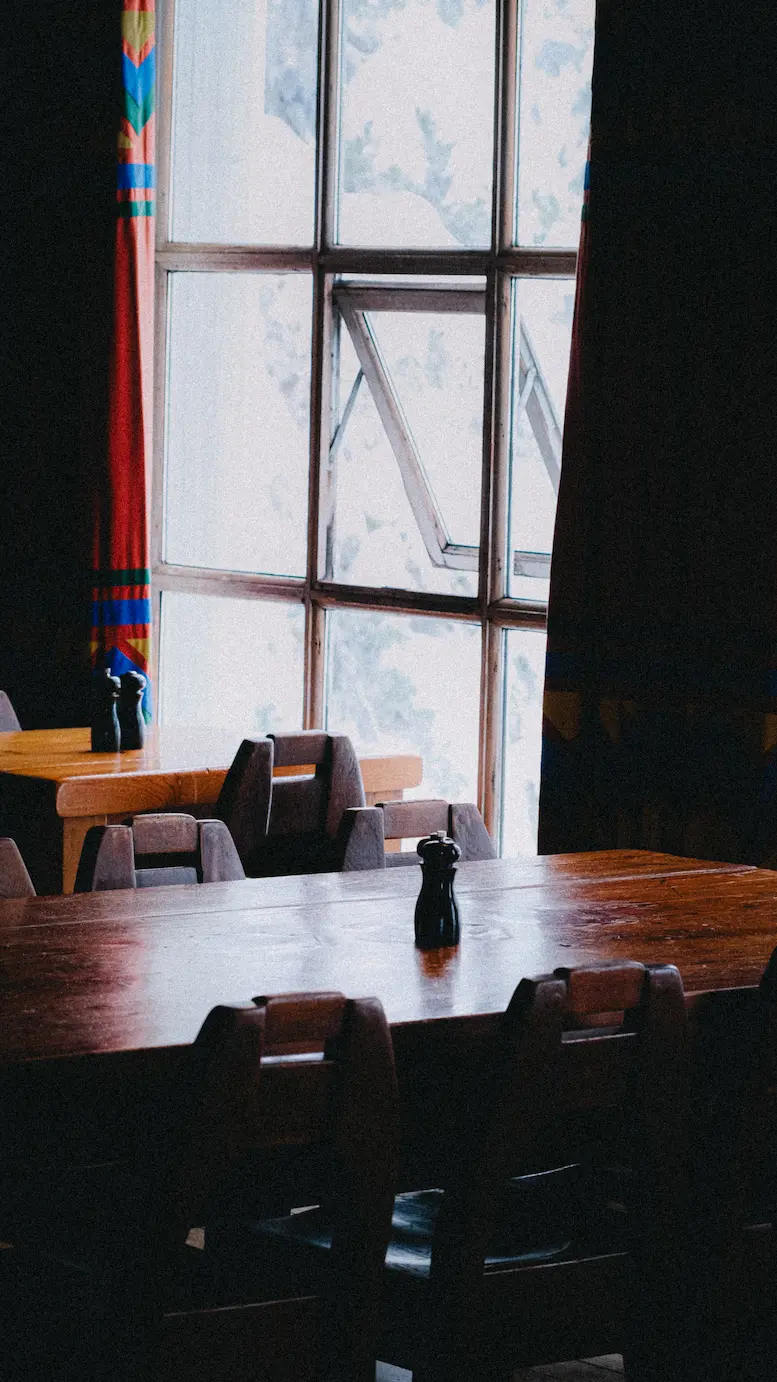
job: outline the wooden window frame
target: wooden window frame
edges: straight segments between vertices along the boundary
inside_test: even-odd
[[[508,553],[512,340],[512,284],[517,278],[575,278],[576,251],[518,247],[513,243],[516,169],[518,10],[515,0],[497,0],[492,229],[491,249],[430,251],[350,248],[335,243],[338,161],[336,108],[342,0],[322,0],[320,16],[314,242],[308,249],[176,243],[169,239],[173,68],[174,0],[160,0],[160,31],[158,201],[156,254],[154,459],[151,501],[151,568],[155,619],[158,632],[163,593],[173,591],[303,603],[305,610],[303,727],[323,727],[325,720],[326,611],[334,607],[458,618],[479,625],[482,633],[478,762],[478,801],[489,830],[498,833],[501,809],[505,629],[545,629],[547,602],[509,597],[509,562],[517,574],[544,575],[548,562],[532,563],[532,553]],[[338,283],[338,275],[404,275],[417,282],[420,275],[457,279],[456,283],[408,287],[407,309],[485,311],[485,362],[480,544],[477,561],[466,565],[478,571],[478,596],[472,597],[340,584],[326,576],[326,529],[333,498],[329,475],[333,300],[355,317],[385,300],[385,291],[368,283]],[[313,281],[309,482],[306,574],[298,579],[170,564],[163,558],[168,296],[169,275],[177,271],[235,273],[256,271],[305,272]],[[519,356],[520,384],[534,430],[546,428],[549,440],[540,450],[552,482],[559,483],[552,473],[553,411],[542,389],[533,388],[531,343],[521,339]],[[155,637],[153,675],[159,677],[159,639]],[[464,275],[484,280],[485,286],[461,286]],[[399,305],[402,288],[391,286]]]

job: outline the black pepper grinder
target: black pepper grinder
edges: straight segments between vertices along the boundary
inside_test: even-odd
[[[142,698],[146,685],[146,678],[138,672],[129,671],[122,674],[120,681],[121,687],[118,706],[118,715],[122,750],[140,749],[144,746],[145,736],[145,722],[142,709]]]
[[[415,944],[424,949],[457,945],[460,937],[459,912],[453,889],[456,862],[461,856],[460,847],[441,830],[419,841],[416,849],[421,860],[422,882],[415,910]]]
[[[112,675],[108,667],[96,670],[93,675],[92,686],[91,750],[95,752],[118,752],[121,744],[120,728],[117,713],[117,703],[121,687],[119,678]]]

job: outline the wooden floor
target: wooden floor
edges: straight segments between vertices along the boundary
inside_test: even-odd
[[[573,1361],[527,1369],[522,1369],[513,1376],[512,1382],[615,1382],[623,1377],[623,1365],[620,1355],[609,1356],[580,1361]],[[379,1362],[377,1369],[376,1382],[410,1382],[411,1373]]]

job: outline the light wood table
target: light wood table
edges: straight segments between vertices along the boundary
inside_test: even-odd
[[[214,803],[243,735],[222,729],[152,726],[144,749],[112,754],[91,753],[88,728],[0,732],[0,809],[4,830],[15,838],[39,893],[72,892],[83,839],[89,826],[120,820],[132,812]],[[422,780],[422,759],[413,755],[367,757],[360,760],[367,802],[402,799],[404,790],[417,786]],[[304,772],[304,768],[278,769],[279,775]]]
[[[272,992],[329,989],[381,998],[391,1024],[400,1085],[407,1183],[433,1184],[442,1149],[456,1147],[455,1119],[463,1085],[521,976],[608,958],[675,962],[685,983],[692,1020],[704,1034],[706,1059],[737,1065],[732,1041],[755,1010],[756,984],[777,939],[777,873],[732,865],[719,865],[644,852],[619,852],[462,864],[457,879],[463,936],[457,948],[420,953],[413,944],[413,911],[420,876],[414,868],[0,902],[0,1109],[0,1166],[60,1156],[102,1159],[124,1154],[143,1129],[147,1101],[174,1070],[212,1005]]]

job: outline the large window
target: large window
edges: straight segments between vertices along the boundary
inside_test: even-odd
[[[319,0],[165,0],[163,13],[158,266],[157,410],[152,561],[159,622],[157,678],[161,719],[251,730],[326,725],[349,732],[361,753],[420,752],[426,768],[420,794],[478,800],[505,853],[532,852],[536,830],[544,631],[589,115],[594,0]]]

